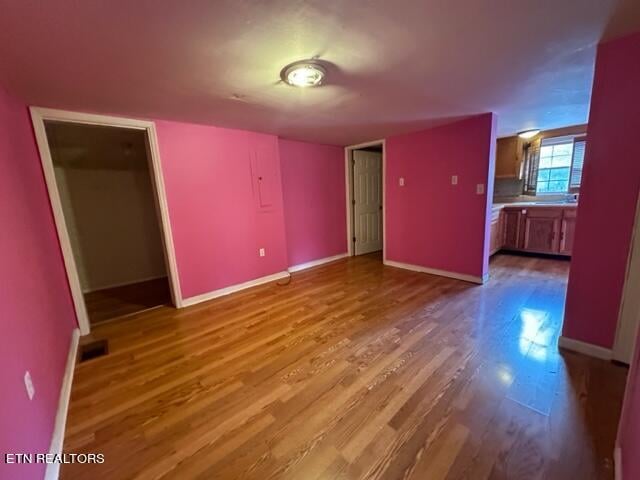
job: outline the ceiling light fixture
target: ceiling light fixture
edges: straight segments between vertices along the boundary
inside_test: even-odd
[[[540,129],[529,129],[531,130],[527,130],[519,132],[518,131],[518,136],[521,138],[525,139],[529,139],[535,136],[540,133]]]
[[[286,83],[292,86],[301,87],[312,87],[321,85],[326,74],[326,70],[319,62],[312,60],[302,60],[290,64],[284,67],[281,72],[281,79]]]

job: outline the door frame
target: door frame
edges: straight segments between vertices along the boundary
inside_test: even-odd
[[[158,213],[169,282],[173,304],[178,308],[184,306],[180,286],[175,251],[168,210],[168,206],[154,122],[134,119],[44,108],[31,106],[30,111],[31,117],[55,224],[59,240],[78,324],[82,336],[90,333],[90,325],[83,294],[67,228],[57,183],[49,144],[45,127],[45,121],[50,121],[121,128],[144,131],[146,135],[148,159],[156,206]]]
[[[625,298],[629,293],[634,294],[628,291],[630,276],[632,268],[640,268],[640,252],[634,252],[634,245],[638,236],[640,236],[640,193],[636,205],[636,210],[634,224],[631,237],[625,273],[625,281],[623,285],[614,343],[612,350],[612,358],[614,360],[626,363],[623,357],[624,344],[628,334],[623,323],[623,316],[625,304]],[[638,348],[637,341],[637,330],[631,337],[634,344],[634,348],[632,348],[632,360],[634,351]],[[640,315],[640,312],[635,312],[636,315]]]
[[[350,164],[353,157],[353,151],[364,148],[374,146],[382,146],[382,223],[383,245],[383,262],[387,260],[386,249],[387,248],[386,241],[386,144],[385,139],[372,141],[348,146],[345,147],[345,177],[347,237],[348,256],[355,256],[355,251],[352,239],[353,237],[353,206],[352,202],[353,198],[353,172]]]

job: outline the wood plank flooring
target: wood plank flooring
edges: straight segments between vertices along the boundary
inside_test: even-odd
[[[613,479],[612,452],[626,373],[626,368],[557,349],[569,263],[561,260],[498,255],[491,262],[492,279],[485,286],[383,266],[378,255],[353,258],[295,274],[288,286],[266,285],[181,310],[164,307],[121,321],[96,326],[92,336],[110,340],[110,355],[77,365],[65,442],[66,453],[105,453],[104,465],[63,465],[61,479],[85,479],[323,479],[449,479]]]
[[[84,297],[88,315],[92,325],[102,322],[144,311],[156,307],[171,304],[171,299],[168,278],[164,277],[122,286],[104,289],[86,293]]]

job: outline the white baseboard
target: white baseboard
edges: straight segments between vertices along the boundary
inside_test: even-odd
[[[67,360],[65,371],[60,392],[59,401],[49,453],[52,454],[61,454],[63,451],[63,445],[67,416],[68,412],[73,378],[79,341],[80,331],[77,327],[72,333]],[[60,467],[60,463],[52,463],[47,465],[45,473],[45,480],[58,480]]]
[[[182,307],[190,306],[213,299],[233,293],[242,290],[288,277],[290,275],[288,271],[283,271],[277,273],[242,283],[233,285],[227,287],[191,297],[183,299],[182,303]]]
[[[415,265],[389,260],[385,260],[384,264],[388,266],[405,269],[418,272],[441,276],[447,277],[478,284],[484,284],[488,279],[490,275],[486,274],[482,277],[441,270]]]
[[[612,350],[588,343],[561,336],[558,342],[559,347],[586,355],[605,360],[612,360]]]
[[[296,265],[289,267],[289,272],[295,272],[310,268],[341,259],[347,257],[349,253],[345,253],[323,258],[316,260]]]
[[[616,446],[614,450],[614,476],[615,480],[623,480],[622,463],[622,451],[620,446]]]
[[[120,287],[149,281],[164,278],[168,278],[168,276],[165,272],[165,274],[146,277],[134,280],[119,282],[114,283],[96,287],[90,287],[82,290],[83,294],[94,292],[102,290]]]

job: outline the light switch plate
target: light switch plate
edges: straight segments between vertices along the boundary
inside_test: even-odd
[[[485,189],[484,184],[477,184],[476,188],[476,192],[479,196],[480,195],[484,194]]]
[[[24,382],[28,397],[32,401],[35,394],[35,390],[30,373],[29,371],[26,371],[24,377]]]
[[[260,248],[259,251],[259,256],[261,257],[265,257],[265,250],[264,248]]]
[[[403,186],[405,185],[405,181],[404,177],[400,177],[399,180],[399,186]]]
[[[453,185],[457,185],[458,183],[458,176],[456,175],[452,175],[451,178],[451,184]]]

